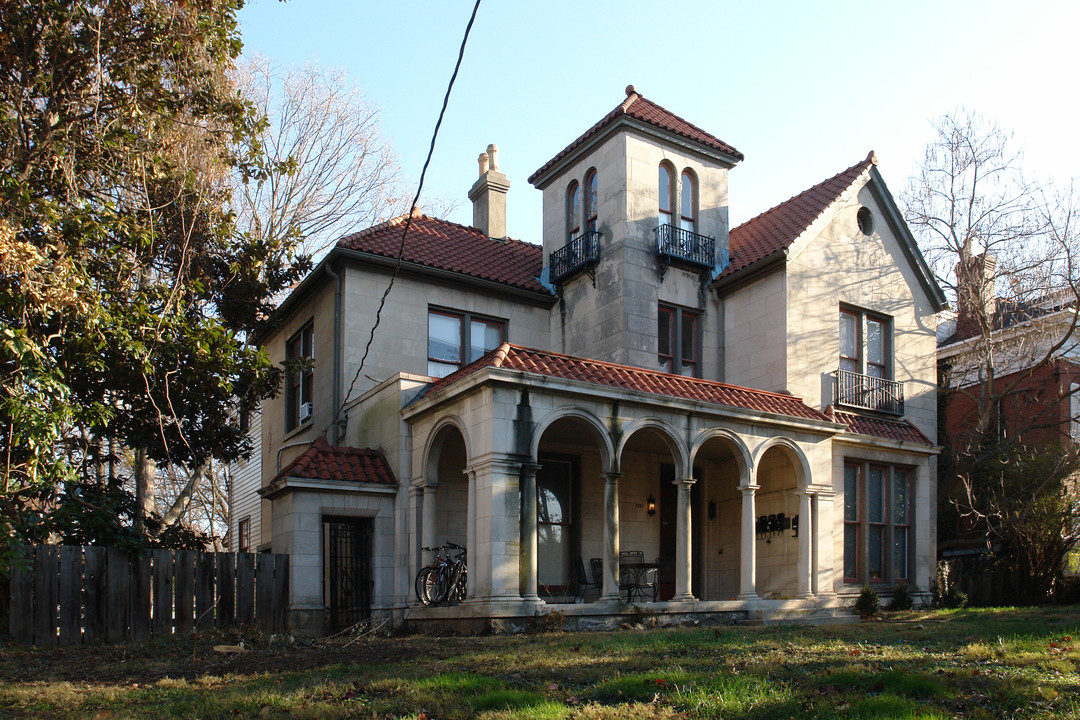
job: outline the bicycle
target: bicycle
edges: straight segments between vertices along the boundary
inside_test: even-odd
[[[432,548],[424,547],[424,551],[433,551],[435,556],[430,564],[419,571],[414,582],[414,588],[418,601],[424,605],[437,605],[447,601],[460,602],[465,599],[467,590],[467,552],[465,547],[448,541],[446,545]],[[448,556],[450,550],[459,551],[452,557]]]

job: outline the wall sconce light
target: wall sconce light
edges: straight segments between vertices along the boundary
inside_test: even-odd
[[[647,514],[651,517],[655,515],[657,510],[656,499],[651,495],[647,498],[646,507]]]
[[[709,501],[707,508],[708,516],[708,520],[715,520],[717,516],[717,509],[715,501]]]

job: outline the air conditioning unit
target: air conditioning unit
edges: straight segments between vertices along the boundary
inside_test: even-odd
[[[312,402],[307,402],[300,405],[299,414],[299,421],[303,422],[311,418],[312,414]]]

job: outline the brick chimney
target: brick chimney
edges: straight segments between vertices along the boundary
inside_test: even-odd
[[[506,237],[506,197],[510,184],[506,176],[498,170],[498,147],[494,144],[489,144],[486,153],[481,153],[478,159],[479,167],[479,178],[467,194],[473,205],[473,225],[489,237],[501,239]]]
[[[997,261],[993,255],[986,254],[972,255],[969,249],[965,248],[955,269],[957,293],[957,316],[955,336],[957,340],[968,338],[979,334],[983,323],[993,323],[996,308],[996,297],[994,284]]]

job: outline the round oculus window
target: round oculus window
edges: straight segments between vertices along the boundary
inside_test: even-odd
[[[872,234],[874,229],[874,217],[871,211],[866,207],[860,207],[857,213],[857,221],[859,229],[863,234],[868,236]]]

